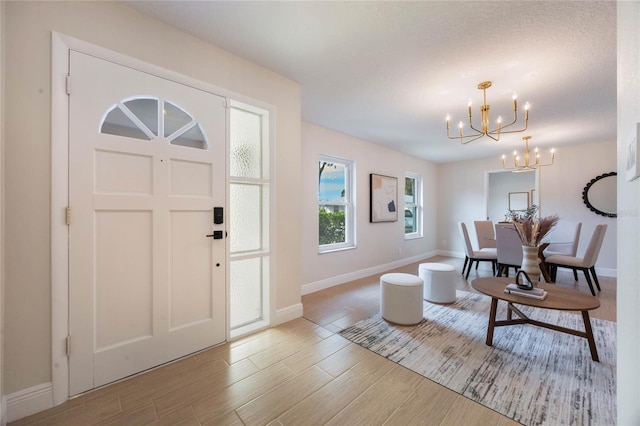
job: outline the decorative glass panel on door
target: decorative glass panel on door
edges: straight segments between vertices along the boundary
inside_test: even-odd
[[[158,99],[152,98],[139,98],[127,101],[123,103],[125,107],[129,109],[133,115],[142,122],[147,129],[157,136],[158,134]]]
[[[230,143],[230,172],[231,176],[250,178],[262,178],[261,166],[262,162],[262,135],[261,116],[248,111],[232,109],[231,114],[231,129],[232,135]]]
[[[176,145],[199,149],[207,149],[207,143],[200,127],[197,123],[195,125],[186,131],[180,134],[176,135],[174,139],[170,140],[171,145]]]
[[[233,238],[230,239],[230,249],[231,253],[238,253],[261,250],[262,246],[261,242],[262,228],[262,205],[261,186],[257,185],[232,183],[230,186],[230,208],[233,213],[230,218],[230,231]]]
[[[102,123],[100,132],[110,134],[145,140],[152,140],[158,136],[160,128],[164,129],[161,136],[170,144],[199,149],[208,149],[208,144],[200,124],[196,122],[190,114],[172,103],[154,98],[140,97],[119,102],[111,109]],[[159,110],[161,105],[162,111]]]
[[[165,101],[163,106],[164,128],[164,137],[167,138],[180,129],[192,122],[193,120],[191,116],[181,109],[169,102]]]
[[[262,302],[263,264],[267,258],[256,257],[248,259],[234,261],[230,263],[230,325],[232,329],[254,322],[258,320],[262,319]]]
[[[105,118],[101,126],[100,133],[150,141],[154,135],[144,132],[137,123],[134,123],[133,119],[126,115],[121,108],[120,105],[115,105],[109,112]]]

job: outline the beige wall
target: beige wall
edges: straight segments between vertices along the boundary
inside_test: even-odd
[[[51,302],[50,195],[51,191],[50,94],[51,31],[59,32],[180,73],[275,106],[275,144],[277,231],[271,242],[276,258],[276,309],[294,306],[300,302],[300,160],[300,87],[295,83],[163,24],[143,16],[118,3],[110,2],[46,2],[6,2],[6,90],[4,99],[10,107],[5,112],[6,199],[6,217],[5,322],[6,328],[4,382],[6,394],[51,381]]]
[[[372,274],[372,269],[396,263],[403,263],[404,259],[425,256],[436,249],[435,207],[437,188],[434,184],[436,176],[436,165],[363,140],[308,123],[302,123],[303,196],[302,271],[303,292],[333,285],[361,276]],[[318,254],[318,211],[317,202],[318,180],[318,162],[320,153],[351,160],[355,163],[356,249]],[[421,175],[423,179],[424,230],[422,239],[404,240],[404,222],[402,214],[397,222],[369,223],[369,174],[374,173],[397,177],[399,188],[399,203],[402,203],[405,172],[411,172]]]
[[[559,214],[560,218],[583,223],[578,255],[584,253],[595,226],[600,223],[606,223],[608,227],[597,264],[599,274],[614,275],[616,267],[617,240],[616,235],[617,219],[597,215],[589,210],[582,201],[582,192],[585,186],[592,178],[607,172],[616,171],[616,146],[614,140],[601,143],[567,146],[557,150],[555,164],[540,171],[539,184],[539,201],[541,215]],[[457,222],[461,221],[468,224],[475,220],[482,220],[485,210],[484,189],[484,175],[486,170],[497,170],[502,167],[498,159],[492,158],[482,159],[440,164],[438,172],[439,195],[438,202],[438,233],[439,250],[452,253],[464,253],[461,237],[457,228]]]
[[[640,179],[629,182],[621,178],[618,182],[618,277],[617,298],[618,344],[617,371],[618,425],[640,425],[640,286],[638,282],[640,275]],[[618,158],[618,172],[624,176],[626,162],[625,147],[632,132],[640,121],[640,28],[640,2],[617,2],[618,33],[617,44],[618,52],[618,142],[617,146]]]

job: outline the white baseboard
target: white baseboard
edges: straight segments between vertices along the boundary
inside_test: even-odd
[[[420,255],[402,259],[392,262],[361,270],[310,283],[303,285],[301,291],[302,295],[313,293],[324,289],[343,284],[347,282],[377,274],[413,263],[436,256],[438,253],[434,251],[433,252],[425,253]]]
[[[286,308],[280,309],[276,311],[275,326],[298,318],[302,317],[303,313],[303,307],[302,303],[297,303],[297,304],[290,306]]]
[[[457,252],[441,250],[437,250],[437,255],[442,256],[457,258],[462,258],[463,260],[466,256],[464,252]]]
[[[596,268],[596,272],[598,276],[615,277],[617,278],[617,269],[605,268]]]
[[[49,382],[31,387],[6,396],[6,418],[7,422],[11,422],[47,409],[53,407],[53,400],[52,383]]]

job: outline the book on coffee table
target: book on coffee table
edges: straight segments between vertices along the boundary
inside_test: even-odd
[[[547,296],[547,292],[541,288],[534,288],[530,290],[521,289],[515,283],[511,283],[506,286],[504,292],[510,294],[514,294],[532,298],[540,300],[544,300]]]

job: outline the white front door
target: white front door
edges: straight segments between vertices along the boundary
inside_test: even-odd
[[[74,395],[222,342],[225,338],[225,268],[226,262],[225,223],[214,223],[214,207],[225,208],[225,122],[225,99],[216,95],[91,56],[70,51],[71,92],[69,105],[69,201],[71,216],[69,228],[69,273],[70,395]]]

